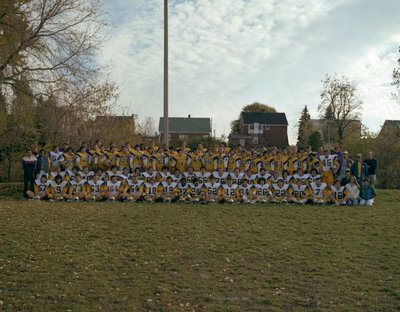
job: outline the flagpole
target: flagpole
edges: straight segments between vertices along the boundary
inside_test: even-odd
[[[163,98],[164,104],[164,132],[163,143],[168,145],[168,135],[169,137],[168,128],[168,74],[168,0],[164,0],[164,94]]]

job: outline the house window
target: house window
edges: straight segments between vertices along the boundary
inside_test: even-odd
[[[203,138],[208,138],[210,136],[208,135],[203,135]]]
[[[254,133],[257,134],[259,133],[259,123],[254,123]]]
[[[258,136],[254,136],[252,139],[253,144],[258,144]]]
[[[188,135],[179,135],[179,140],[189,141],[188,140]]]
[[[171,141],[171,134],[168,134],[168,141]]]
[[[240,139],[239,141],[240,145],[245,145],[245,139]]]
[[[270,130],[270,125],[265,125],[265,130]]]

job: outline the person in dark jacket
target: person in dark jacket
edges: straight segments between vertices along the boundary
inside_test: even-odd
[[[370,185],[370,182],[368,178],[365,178],[364,181],[363,185],[361,185],[360,194],[361,201],[360,199],[360,205],[365,205],[372,206],[373,204],[375,196],[376,198],[376,193],[374,188]]]
[[[37,159],[33,154],[31,149],[27,149],[27,153],[25,157],[23,157],[22,161],[22,165],[24,172],[24,187],[23,191],[24,197],[28,197],[27,193],[25,193],[29,190],[33,192],[34,190],[34,186],[36,169]]]
[[[368,173],[368,177],[370,181],[370,185],[373,187],[375,187],[376,176],[376,172],[378,165],[378,164],[377,160],[372,157],[372,153],[373,152],[369,151],[367,153],[367,160],[366,158],[363,162],[367,165]]]
[[[50,165],[50,161],[44,150],[40,150],[39,156],[37,158],[37,166],[36,171],[37,179],[40,179],[44,173],[47,177],[48,179]]]
[[[352,165],[351,170],[351,174],[353,174],[356,178],[360,186],[361,185],[362,185],[365,178],[368,178],[368,170],[367,166],[363,161],[362,163],[362,158],[361,154],[357,154],[356,159],[356,160]]]

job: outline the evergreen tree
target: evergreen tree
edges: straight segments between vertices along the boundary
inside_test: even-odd
[[[301,116],[298,123],[298,129],[297,146],[302,149],[304,149],[308,143],[308,139],[311,129],[310,115],[308,109],[306,104],[302,111]]]

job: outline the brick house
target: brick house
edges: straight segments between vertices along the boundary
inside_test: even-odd
[[[393,132],[394,133],[400,137],[400,120],[385,120],[385,121],[383,125],[379,134],[379,136],[384,135],[387,133]]]
[[[284,147],[288,146],[288,136],[287,132],[288,122],[285,113],[272,113],[250,112],[242,112],[240,116],[240,134],[229,134],[229,141],[234,144],[240,144],[246,146],[269,146]]]
[[[199,138],[210,137],[212,134],[211,118],[195,118],[188,114],[188,117],[169,117],[168,120],[169,136],[168,140],[170,145],[176,145],[178,140],[185,140],[187,141],[194,138]],[[163,141],[164,123],[164,118],[160,117],[158,130],[160,134],[160,138],[161,142]]]

